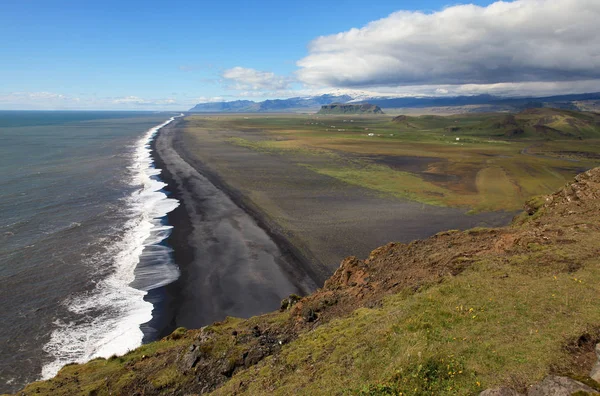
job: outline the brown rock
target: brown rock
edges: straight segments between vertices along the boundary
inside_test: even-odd
[[[590,377],[591,378],[597,382],[600,382],[600,362],[596,362],[593,367],[589,375]]]
[[[596,395],[600,393],[588,386],[571,378],[558,376],[548,376],[543,381],[532,386],[527,393],[528,396],[570,396],[576,392],[586,392],[591,395]]]
[[[597,382],[600,382],[600,343],[596,344],[595,351],[597,358],[597,360],[592,369],[589,375],[591,378]]]
[[[487,389],[483,391],[478,395],[480,396],[523,396],[512,388],[504,387],[500,387],[498,388],[493,388]]]
[[[251,350],[245,354],[243,363],[246,368],[247,368],[256,364],[262,360],[267,354],[265,350],[258,348],[256,348]]]

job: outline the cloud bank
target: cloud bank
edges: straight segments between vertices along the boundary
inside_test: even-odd
[[[27,110],[31,109],[42,110],[84,110],[88,109],[101,110],[183,110],[195,103],[194,99],[189,100],[182,103],[172,98],[150,99],[131,95],[120,97],[102,97],[81,95],[77,96],[59,93],[47,92],[44,91],[40,92],[0,92],[0,109],[9,110]]]
[[[309,54],[298,62],[297,78],[308,85],[349,88],[468,84],[481,87],[491,84],[513,84],[537,82],[564,82],[600,79],[600,0],[521,0],[513,2],[497,2],[485,7],[470,5],[453,6],[431,14],[416,12],[400,11],[380,20],[369,23],[365,27],[315,39],[309,46]]]
[[[236,67],[223,71],[222,77],[226,80],[226,83],[230,88],[238,90],[272,90],[270,91],[284,90],[288,88],[292,81],[288,78],[276,75],[275,73],[256,70],[251,68]]]

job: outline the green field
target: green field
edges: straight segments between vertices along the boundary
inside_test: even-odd
[[[476,212],[495,210],[518,210],[525,199],[555,190],[576,174],[600,163],[600,129],[594,115],[546,109],[521,113],[515,117],[499,114],[403,117],[393,120],[391,116],[235,115],[192,116],[187,118],[189,130],[224,131],[223,136],[232,144],[267,153],[292,158],[312,171],[383,194],[439,206],[466,207]],[[325,160],[316,164],[305,164],[307,156],[317,156]],[[242,131],[235,136],[227,137],[227,131]]]

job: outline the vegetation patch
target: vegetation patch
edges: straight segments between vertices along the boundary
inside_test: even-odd
[[[548,114],[548,108],[538,113],[526,113],[515,116],[486,114],[474,115],[401,117],[346,115],[339,116],[299,115],[284,115],[270,116],[260,115],[192,116],[187,118],[188,130],[206,130],[230,143],[270,155],[280,155],[293,160],[299,165],[312,161],[311,158],[321,158],[319,164],[311,164],[309,169],[351,184],[396,197],[439,206],[468,207],[474,212],[501,210],[511,211],[519,209],[524,201],[534,196],[552,192],[577,173],[600,163],[600,150],[593,140],[583,143],[569,135],[573,125],[577,125],[585,139],[599,139],[600,135],[589,116],[568,113]],[[537,119],[549,128],[564,130],[564,134],[551,133],[553,140],[548,140],[548,135],[535,133],[535,128],[530,126]],[[440,162],[434,162],[426,169],[415,169],[409,158],[437,158]],[[374,156],[394,162],[398,158],[407,158],[398,166],[387,166],[375,163],[365,158]],[[229,135],[226,130],[236,130],[244,132],[235,136]],[[564,117],[580,121],[563,122]],[[524,133],[508,133],[517,130]]]

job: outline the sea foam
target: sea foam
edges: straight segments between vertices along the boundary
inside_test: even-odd
[[[174,121],[175,116],[162,124],[152,128],[138,141],[130,174],[132,175],[131,184],[138,188],[125,202],[130,215],[120,239],[110,245],[95,259],[103,269],[110,268],[107,276],[97,280],[92,290],[72,296],[64,304],[72,315],[68,322],[63,320],[55,320],[56,329],[51,333],[50,340],[43,348],[54,360],[43,366],[41,375],[43,379],[52,378],[65,364],[73,362],[82,363],[98,357],[107,357],[123,354],[141,345],[144,336],[139,326],[152,318],[152,304],[143,300],[147,291],[171,283],[179,277],[179,270],[172,261],[170,248],[160,243],[169,236],[171,227],[163,223],[164,217],[178,206],[178,201],[169,197],[161,190],[167,185],[159,180],[160,170],[155,168],[151,153],[151,144],[159,129]],[[136,289],[130,285],[135,280]]]

